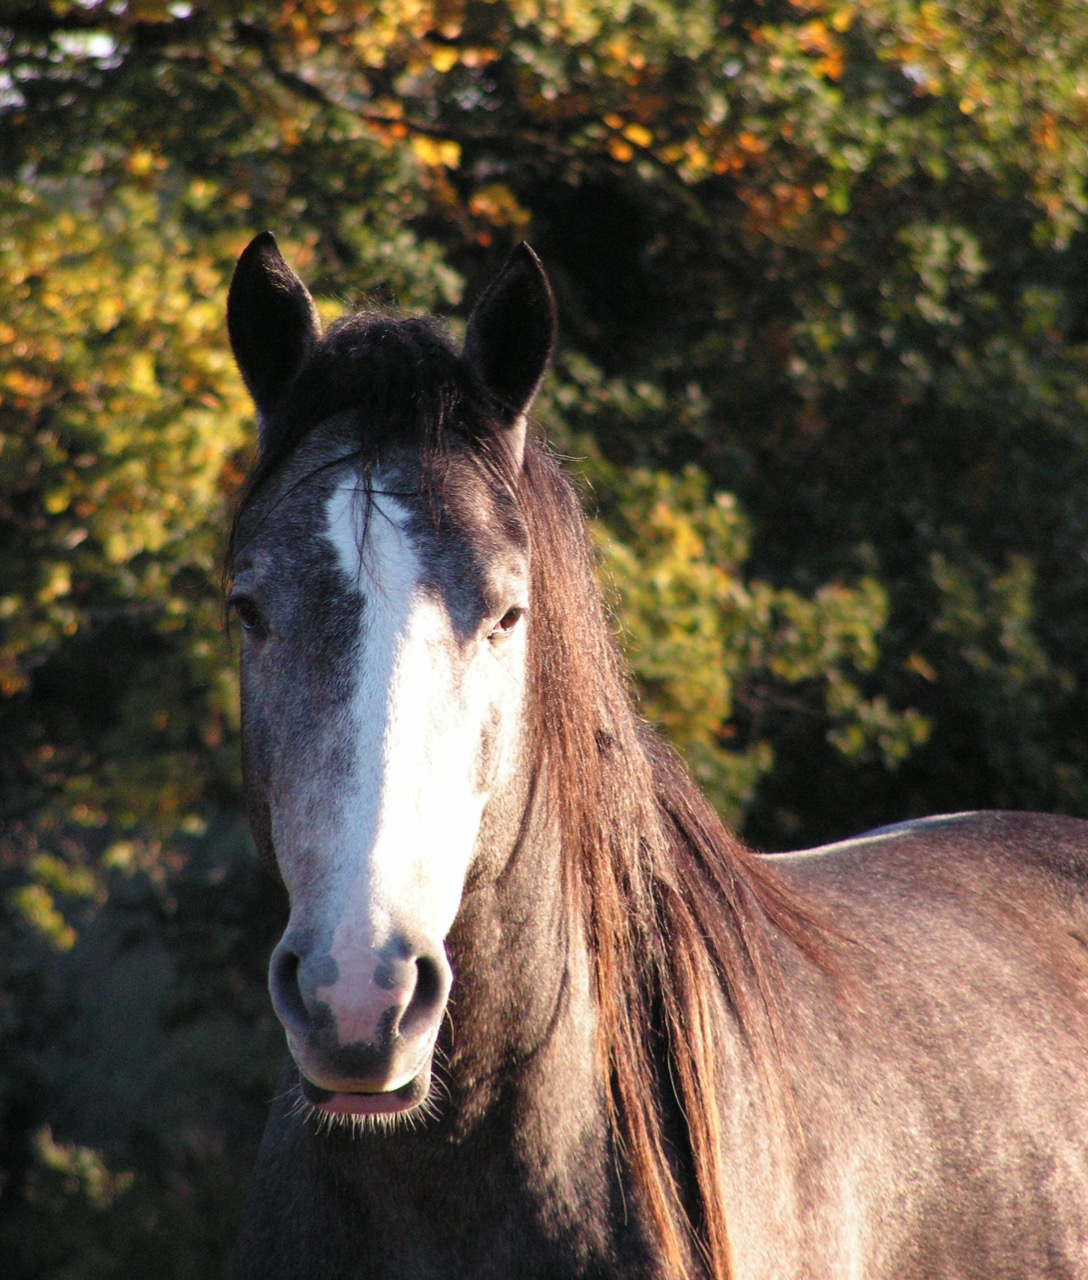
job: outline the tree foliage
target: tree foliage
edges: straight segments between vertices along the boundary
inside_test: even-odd
[[[802,844],[925,811],[989,805],[1088,811],[1086,608],[1088,593],[1088,311],[1088,10],[1073,0],[457,0],[12,0],[0,18],[0,925],[6,979],[0,992],[0,1253],[28,1277],[220,1274],[275,1042],[259,976],[279,906],[239,837],[235,683],[218,603],[218,549],[253,428],[220,321],[232,259],[255,230],[273,228],[326,305],[391,305],[459,318],[517,240],[531,239],[555,281],[565,328],[557,368],[537,409],[541,428],[584,476],[602,568],[646,714],[676,741],[723,812],[762,845]]]

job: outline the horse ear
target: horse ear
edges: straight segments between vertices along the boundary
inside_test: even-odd
[[[526,430],[526,416],[545,373],[555,345],[557,322],[554,296],[542,266],[533,250],[523,243],[515,249],[501,273],[481,297],[472,312],[467,325],[463,355],[499,406],[504,424],[511,433],[506,441],[519,461],[523,455]]]
[[[227,309],[228,332],[236,362],[257,409],[261,445],[265,444],[265,425],[321,336],[320,321],[311,295],[280,254],[274,236],[266,230],[251,241],[238,260],[228,294]]]

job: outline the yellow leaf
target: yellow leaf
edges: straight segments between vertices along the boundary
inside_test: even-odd
[[[624,136],[637,147],[648,148],[652,142],[653,136],[650,130],[637,123],[629,123],[623,130]]]
[[[129,390],[138,395],[153,395],[158,391],[154,358],[149,351],[138,351],[133,354],[128,382]]]
[[[134,176],[140,177],[148,175],[156,165],[156,158],[153,152],[145,148],[138,148],[130,153],[125,162],[128,172]]]
[[[15,368],[5,373],[2,385],[11,393],[20,399],[31,401],[43,398],[51,390],[51,384],[48,380],[32,375],[21,369]]]
[[[63,951],[70,950],[76,940],[75,931],[65,921],[55,904],[53,897],[44,886],[31,883],[14,890],[9,896],[9,903],[19,915],[58,950]]]
[[[428,137],[416,136],[411,141],[413,151],[418,159],[429,167],[437,167],[456,168],[460,162],[460,146],[455,141],[434,139]]]
[[[459,62],[459,51],[451,46],[440,46],[433,50],[430,58],[432,67],[442,75],[448,72]]]
[[[54,515],[61,513],[69,506],[71,499],[71,492],[66,488],[57,488],[46,493],[43,500],[43,505],[47,513]]]
[[[37,598],[40,603],[48,603],[70,592],[71,586],[71,576],[69,567],[65,564],[58,563],[50,566],[46,582],[38,591]]]

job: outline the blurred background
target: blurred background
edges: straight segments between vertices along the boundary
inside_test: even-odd
[[[1079,0],[381,0],[6,0],[0,15],[0,1260],[10,1280],[223,1276],[283,1042],[265,997],[264,971],[283,905],[252,856],[240,811],[234,654],[222,623],[219,582],[226,518],[251,454],[253,415],[229,356],[222,315],[232,263],[253,233],[268,227],[331,317],[348,304],[439,312],[454,331],[514,244],[527,237],[544,260],[560,301],[563,334],[554,372],[535,410],[539,428],[584,484],[607,588],[647,715],[682,749],[725,817],[760,848],[799,847],[929,811],[998,806],[1088,813],[1088,8]]]

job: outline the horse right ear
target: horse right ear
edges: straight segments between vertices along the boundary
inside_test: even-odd
[[[260,443],[264,445],[267,422],[321,336],[320,320],[311,295],[280,254],[274,236],[266,230],[251,241],[238,260],[228,294],[227,307],[228,332],[235,359],[258,412]]]
[[[462,355],[490,394],[499,412],[507,445],[520,466],[526,438],[526,417],[550,362],[556,339],[557,322],[555,298],[540,260],[528,245],[523,243],[514,250],[501,273],[476,304],[468,320]]]

